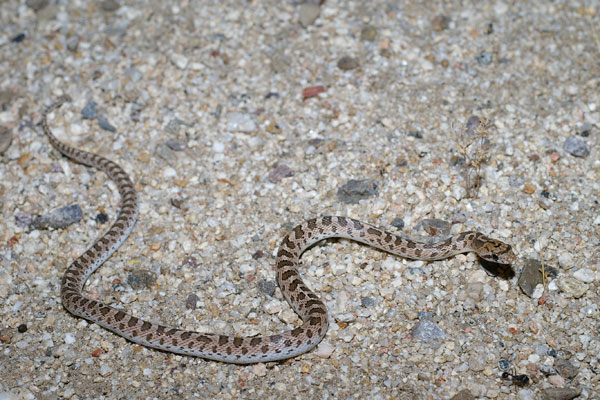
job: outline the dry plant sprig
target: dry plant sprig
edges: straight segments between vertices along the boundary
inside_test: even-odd
[[[488,119],[482,120],[476,117],[471,117],[465,126],[461,128],[457,142],[458,150],[464,161],[462,165],[466,187],[466,198],[472,198],[476,197],[481,183],[481,168],[489,160],[489,129],[490,125]],[[476,127],[468,126],[477,123]]]

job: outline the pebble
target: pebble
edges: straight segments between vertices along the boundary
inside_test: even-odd
[[[489,65],[493,60],[493,54],[487,51],[483,51],[476,56],[476,61],[481,65]]]
[[[349,56],[343,56],[338,60],[337,64],[338,68],[344,71],[346,71],[354,69],[358,67],[359,65],[358,61],[356,58]]]
[[[71,333],[66,333],[64,338],[64,342],[69,345],[75,343],[76,339],[75,338]]]
[[[72,52],[76,52],[79,46],[80,41],[78,36],[73,36],[67,40],[66,45],[67,49]]]
[[[146,288],[146,289],[150,288],[156,284],[156,274],[151,271],[143,269],[140,269],[135,271],[128,275],[127,280],[128,284],[135,290],[142,289]]]
[[[275,282],[268,280],[262,280],[258,282],[257,286],[259,290],[263,293],[264,293],[270,297],[273,297],[275,294],[277,286]]]
[[[443,220],[437,219],[423,219],[417,227],[421,226],[428,234],[432,236],[441,235],[448,235],[450,232],[451,226],[449,222]]]
[[[570,400],[575,398],[581,394],[581,388],[547,388],[542,390],[542,395],[544,400]]]
[[[9,148],[12,141],[12,132],[9,128],[4,126],[0,126],[0,155],[4,154],[8,148]]]
[[[373,181],[369,179],[357,180],[352,179],[339,188],[337,194],[338,200],[347,204],[357,204],[360,200],[375,196],[378,194],[378,185]]]
[[[332,346],[332,345],[325,341],[321,341],[317,347],[316,352],[317,356],[321,358],[329,358],[334,351],[335,351],[335,347]]]
[[[375,40],[377,34],[377,30],[374,26],[368,25],[366,26],[365,26],[361,29],[360,38],[363,41],[367,41],[371,42]]]
[[[448,29],[451,20],[448,16],[444,15],[437,15],[437,16],[433,18],[431,25],[432,25],[432,29],[437,32],[440,32],[445,30]]]
[[[102,129],[106,131],[112,132],[116,132],[116,127],[115,127],[111,124],[109,122],[107,118],[103,116],[98,116],[97,118],[98,124],[100,127]]]
[[[562,252],[558,257],[558,262],[561,268],[565,269],[563,270],[568,270],[574,267],[574,262],[572,254],[566,252]]]
[[[252,132],[256,130],[256,125],[251,115],[246,113],[235,112],[231,112],[226,115],[226,127],[227,131],[234,132],[241,132],[248,133]]]
[[[398,229],[398,230],[402,230],[404,228],[405,224],[403,219],[399,217],[395,217],[391,222],[390,225]]]
[[[538,284],[543,284],[542,268],[542,264],[539,260],[531,259],[526,259],[518,280],[518,284],[521,289],[526,296],[532,297],[535,289]]]
[[[120,8],[120,4],[115,0],[103,0],[101,3],[101,7],[103,11],[110,12],[116,11],[116,10]]]
[[[569,297],[580,298],[585,295],[589,288],[588,285],[570,276],[560,276],[556,282],[557,286]]]
[[[274,183],[279,183],[282,179],[293,176],[294,174],[293,170],[289,166],[285,164],[278,164],[277,167],[270,171],[267,178],[269,182]]]
[[[301,25],[305,28],[313,24],[319,16],[320,12],[320,6],[315,4],[309,3],[302,3],[299,8],[299,21]]]
[[[33,219],[30,226],[31,229],[43,230],[48,228],[63,229],[72,224],[81,221],[83,214],[81,209],[78,204],[71,205],[57,208],[44,215],[36,215]]]
[[[44,8],[48,5],[49,1],[47,0],[26,0],[26,5],[30,8],[35,11],[38,11]]]
[[[566,382],[565,381],[560,375],[549,375],[547,379],[553,386],[558,387],[564,387]]]
[[[578,370],[569,360],[565,359],[560,359],[555,362],[554,366],[556,370],[559,375],[566,379],[570,379],[574,378],[577,374]]]
[[[434,322],[428,319],[423,319],[418,322],[412,330],[412,334],[413,338],[419,339],[426,343],[437,340],[442,339],[448,335]]]
[[[84,107],[81,111],[82,118],[85,119],[96,119],[98,114],[97,113],[97,104],[94,100],[90,100]]]
[[[266,376],[267,372],[267,369],[265,364],[263,363],[258,363],[253,365],[252,366],[252,373],[257,376],[259,377],[263,377]]]
[[[179,141],[175,139],[171,138],[172,139],[168,139],[165,143],[168,147],[174,151],[181,151],[185,150],[185,144],[184,144]]]
[[[587,268],[581,268],[574,272],[573,275],[576,279],[585,283],[591,283],[595,281],[596,279],[596,274],[591,269]]]
[[[195,294],[189,294],[186,299],[186,308],[192,310],[196,309],[197,305],[197,304],[200,300],[200,298]]]
[[[464,389],[460,391],[451,398],[451,400],[475,400],[475,396],[467,389]]]
[[[574,156],[579,157],[587,157],[590,153],[589,147],[587,145],[584,140],[576,136],[572,136],[567,138],[563,145],[563,149],[568,153]]]
[[[361,305],[366,308],[372,307],[376,304],[374,299],[371,297],[367,296],[365,297],[361,297]]]
[[[189,62],[188,58],[185,56],[181,54],[174,53],[172,54],[171,54],[170,58],[174,65],[181,70],[184,70],[187,66]]]

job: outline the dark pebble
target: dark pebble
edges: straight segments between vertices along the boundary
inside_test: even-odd
[[[252,256],[253,259],[256,260],[260,259],[261,258],[265,255],[263,251],[261,250],[257,250]]]
[[[483,51],[476,56],[476,61],[481,65],[489,65],[493,60],[493,54],[487,51]]]
[[[444,30],[448,29],[451,20],[448,16],[444,15],[439,15],[435,17],[434,17],[432,21],[432,29],[437,32],[440,32]]]
[[[30,226],[33,229],[47,229],[50,227],[55,229],[64,228],[81,220],[83,214],[80,205],[76,204],[55,209],[46,214],[40,216],[40,215],[35,216]]]
[[[180,209],[183,204],[185,200],[181,198],[171,198],[170,201],[171,205],[172,205],[177,208]]]
[[[394,227],[400,230],[404,228],[405,224],[405,223],[402,218],[398,217],[397,217],[393,219],[390,224]]]
[[[358,61],[356,58],[349,56],[343,56],[343,57],[339,59],[337,65],[340,69],[345,71],[354,69],[358,67],[359,65]]]
[[[589,147],[587,145],[583,140],[575,136],[571,136],[564,142],[563,148],[566,152],[574,156],[579,157],[587,157],[590,153]]]
[[[481,120],[476,116],[472,116],[468,118],[466,125],[466,133],[470,135],[475,135],[477,131],[481,124]]]
[[[375,300],[371,297],[367,296],[365,297],[361,297],[361,305],[366,308],[367,308],[375,306]]]
[[[19,43],[23,41],[25,39],[26,35],[23,33],[19,33],[10,40],[15,43]]]
[[[451,398],[451,400],[475,400],[475,398],[471,392],[467,389],[463,389]]]
[[[187,296],[186,303],[186,308],[188,309],[195,310],[200,299],[199,298],[196,294],[191,294]]]
[[[4,126],[0,126],[0,155],[1,155],[6,152],[10,146],[10,145],[12,141],[12,132],[9,128]]]
[[[591,134],[592,126],[589,122],[585,122],[578,133],[579,135],[583,137],[587,137]]]
[[[357,204],[360,200],[375,196],[378,194],[378,186],[373,180],[367,179],[363,180],[349,180],[348,182],[338,189],[337,196],[340,201],[347,204]]]
[[[104,223],[108,222],[108,215],[104,213],[100,212],[102,213],[98,213],[95,218],[96,223],[101,224],[106,224]]]
[[[110,12],[116,11],[119,7],[120,9],[120,4],[115,0],[105,0],[101,2],[101,7],[103,11]]]
[[[371,26],[366,26],[362,28],[360,35],[360,39],[363,41],[369,41],[371,42],[375,40],[377,34],[377,30],[375,27]]]
[[[17,331],[20,333],[25,333],[28,329],[28,328],[26,324],[20,324],[19,326],[18,324]]]
[[[276,286],[275,282],[266,280],[260,280],[257,285],[259,290],[264,293],[271,297],[275,296]]]
[[[522,270],[518,280],[518,284],[521,289],[523,293],[530,297],[532,296],[534,290],[537,285],[543,283],[541,269],[542,271],[542,265],[540,261],[533,259],[527,259]]]
[[[91,99],[81,111],[82,118],[85,119],[96,119],[97,117],[97,103]]]
[[[97,121],[98,119],[98,123],[101,129],[111,132],[116,132],[116,127],[110,124],[107,118],[103,116],[98,116]]]
[[[423,137],[421,133],[417,131],[408,131],[407,134],[407,136],[412,137],[419,139],[422,139]]]
[[[156,275],[152,272],[148,270],[138,270],[128,275],[127,280],[128,284],[134,289],[149,288],[156,283]]]
[[[32,222],[34,217],[30,214],[20,212],[16,212],[18,213],[15,213],[15,222],[17,227],[21,228],[29,226]]]

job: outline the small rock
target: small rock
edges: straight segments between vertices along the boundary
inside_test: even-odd
[[[581,394],[581,388],[548,388],[542,390],[542,395],[544,400],[569,400],[573,399]]]
[[[299,21],[301,25],[305,28],[313,24],[318,17],[320,13],[320,8],[318,5],[309,3],[302,3],[299,8]]]
[[[256,125],[251,115],[249,114],[237,112],[231,112],[227,114],[227,118],[226,129],[231,132],[243,132],[247,133],[252,132],[256,130]]]
[[[108,222],[108,215],[105,213],[101,212],[97,214],[95,218],[96,223],[101,224],[106,224],[104,223]]]
[[[57,208],[44,215],[36,215],[33,220],[30,226],[31,229],[36,229],[41,230],[50,228],[61,229],[66,227],[81,220],[83,215],[80,205],[76,204],[63,207]]]
[[[185,144],[184,144],[179,141],[175,139],[168,139],[165,144],[171,149],[175,151],[183,151],[185,148]]]
[[[171,60],[176,67],[182,70],[184,70],[187,66],[189,62],[188,58],[184,55],[175,53],[172,53],[170,57]]]
[[[3,126],[0,126],[0,155],[4,154],[9,147],[12,141],[12,134],[11,130],[7,127]]]
[[[128,275],[127,280],[128,284],[134,289],[150,288],[152,286],[156,283],[156,275],[152,272],[148,270],[142,270],[137,270],[132,273]]]
[[[580,298],[588,291],[589,287],[588,285],[570,276],[562,276],[557,279],[557,286],[569,297]]]
[[[15,43],[19,43],[23,41],[24,40],[26,36],[24,32],[23,34],[22,32],[11,38],[11,42]]]
[[[405,225],[405,223],[402,218],[398,217],[397,217],[393,219],[390,224],[399,230],[403,229]]]
[[[83,119],[96,119],[97,117],[97,104],[94,100],[90,100],[82,110],[81,113]]]
[[[558,387],[561,388],[565,386],[565,380],[559,375],[549,375],[547,379],[554,387]]]
[[[79,44],[79,37],[75,36],[73,36],[67,40],[66,45],[67,49],[72,52],[76,52],[78,48]]]
[[[357,204],[361,200],[377,195],[378,191],[378,187],[376,183],[368,178],[363,180],[349,180],[348,182],[338,189],[337,196],[340,201],[347,204]]]
[[[438,219],[423,219],[419,224],[428,234],[433,236],[438,235],[446,235],[450,233],[450,228],[451,228],[450,224],[446,221]]]
[[[596,279],[596,275],[591,269],[587,268],[581,268],[583,269],[579,269],[573,273],[573,276],[577,279],[585,283],[591,283]]]
[[[2,328],[4,329],[0,329],[0,342],[4,343],[5,344],[9,344],[11,343],[14,336],[14,330],[9,328]]]
[[[555,362],[554,367],[559,375],[566,379],[570,379],[574,378],[577,374],[578,370],[569,360],[565,359],[560,359]]]
[[[112,125],[111,125],[106,117],[102,116],[98,116],[97,118],[100,128],[106,131],[112,132],[116,132],[116,128]]]
[[[76,340],[74,336],[70,333],[66,333],[65,336],[64,340],[66,344],[71,344],[75,343]]]
[[[577,134],[583,137],[587,137],[591,134],[592,126],[588,121],[584,122],[581,128]]]
[[[538,284],[543,284],[542,265],[540,261],[533,259],[527,259],[525,262],[522,270],[518,280],[518,284],[521,289],[526,296],[532,297],[535,289]]]
[[[366,308],[373,307],[375,304],[375,300],[371,297],[367,296],[365,297],[361,297],[361,305]]]
[[[27,325],[25,324],[21,324],[17,327],[17,331],[20,333],[25,333],[28,329]]]
[[[273,297],[275,294],[277,285],[272,281],[264,280],[260,280],[257,285],[259,290],[264,293],[268,295],[269,297]]]
[[[377,34],[377,30],[375,27],[367,25],[367,26],[363,27],[360,34],[360,39],[363,41],[369,41],[371,42],[375,40]]]
[[[26,0],[26,5],[30,8],[35,11],[38,11],[44,8],[49,4],[48,0]]]
[[[257,376],[262,377],[266,376],[267,370],[266,365],[263,363],[257,363],[252,366],[252,373]]]
[[[480,65],[487,65],[493,62],[493,54],[487,51],[483,51],[477,55],[476,60]]]
[[[273,183],[277,183],[279,182],[284,178],[290,177],[294,175],[294,173],[291,169],[290,167],[285,164],[280,164],[268,174],[268,178],[269,182]]]
[[[316,350],[317,357],[318,356],[322,358],[329,358],[334,351],[335,351],[335,347],[324,341],[321,341],[318,346]]]
[[[196,309],[197,305],[197,304],[200,300],[198,296],[195,294],[190,294],[187,296],[186,303],[186,308],[192,310]]]
[[[563,145],[563,149],[568,153],[574,156],[579,157],[586,157],[591,153],[585,141],[576,136],[572,136],[567,138]]]
[[[412,335],[413,337],[421,340],[426,343],[432,341],[441,339],[447,336],[445,332],[434,322],[428,319],[423,319],[418,322],[412,330]]]
[[[482,124],[481,120],[476,116],[470,116],[467,121],[466,126],[466,133],[470,135],[475,135]]]
[[[463,389],[451,398],[451,400],[475,400],[475,398],[473,394],[467,389]]]
[[[116,11],[119,7],[120,9],[120,4],[115,0],[105,0],[101,2],[101,7],[103,11],[110,12]]]
[[[356,58],[349,56],[344,56],[339,59],[337,64],[338,68],[339,68],[344,71],[351,70],[357,68],[359,65],[358,61]]]
[[[572,254],[566,252],[562,252],[558,257],[558,262],[561,268],[565,269],[563,270],[568,270],[574,267],[574,262]]]
[[[432,29],[437,32],[440,32],[444,30],[448,29],[451,19],[448,16],[444,15],[437,15],[432,21]]]

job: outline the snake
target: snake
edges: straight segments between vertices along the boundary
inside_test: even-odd
[[[510,245],[475,231],[466,231],[434,244],[414,241],[381,229],[373,225],[346,216],[322,216],[306,220],[289,231],[282,239],[276,253],[276,280],[283,296],[303,321],[301,325],[281,333],[267,336],[250,336],[246,337],[189,331],[144,320],[116,307],[86,296],[83,291],[87,278],[117,250],[130,234],[138,216],[138,197],[134,186],[126,171],[113,161],[98,155],[69,146],[56,138],[48,124],[48,115],[70,99],[69,95],[62,95],[41,112],[41,126],[51,145],[61,153],[73,161],[102,171],[116,184],[120,197],[118,214],[112,226],[83,253],[70,264],[62,277],[60,295],[62,304],[67,311],[103,327],[134,343],[172,353],[199,357],[204,359],[237,364],[247,364],[285,360],[310,351],[324,338],[329,326],[328,313],[325,304],[304,283],[298,270],[300,257],[304,251],[318,242],[331,238],[343,238],[370,246],[403,258],[421,260],[441,260],[460,253],[475,252],[481,259],[498,264],[512,264],[517,258]]]

